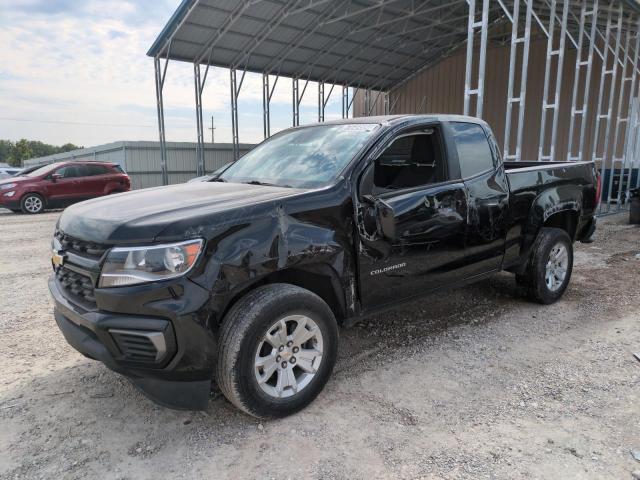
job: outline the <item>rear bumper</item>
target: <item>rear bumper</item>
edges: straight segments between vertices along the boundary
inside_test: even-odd
[[[87,357],[101,361],[110,369],[126,376],[146,395],[154,401],[170,408],[195,410],[206,408],[209,396],[217,347],[216,339],[206,325],[199,324],[197,320],[200,316],[196,314],[174,315],[182,305],[180,299],[162,302],[164,309],[157,310],[158,315],[116,313],[99,309],[88,310],[74,303],[60,286],[54,275],[49,278],[49,288],[54,301],[54,317],[67,342],[75,349]],[[151,291],[166,290],[167,285],[149,285],[144,288],[136,287],[128,298],[127,306],[144,305],[135,301],[145,297],[148,302]],[[104,293],[104,289],[100,293],[102,301],[108,303],[109,293]],[[117,295],[122,296],[129,289],[116,288]],[[180,282],[189,282],[183,278]]]

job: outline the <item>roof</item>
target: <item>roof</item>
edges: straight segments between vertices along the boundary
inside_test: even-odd
[[[58,162],[55,163],[62,165],[77,164],[97,164],[108,165],[112,166],[117,164],[116,163],[108,161],[93,160],[71,159],[73,160],[69,160]]]
[[[367,88],[387,89],[466,39],[467,31],[467,0],[427,0],[420,2],[409,0],[386,1],[383,7],[378,0],[303,0],[183,0],[148,52],[152,56],[257,72]],[[496,17],[500,8],[497,2],[492,7],[492,17]]]
[[[446,114],[431,113],[427,114],[406,114],[390,115],[366,116],[332,120],[323,122],[302,125],[294,128],[304,128],[312,126],[342,125],[355,124],[378,124],[395,125],[414,120],[421,120],[431,122],[464,122],[482,124],[487,124],[483,120],[476,117],[452,114]]]
[[[419,71],[433,64],[466,42],[468,21],[468,0],[329,0],[183,0],[147,53],[151,56],[303,79],[377,90],[388,90]],[[507,20],[500,3],[511,11],[514,0],[502,0],[490,3],[489,25]],[[537,18],[544,22],[549,15],[547,2],[536,2]],[[620,0],[625,5],[638,12],[638,2],[634,0]],[[569,19],[576,30],[576,19]]]

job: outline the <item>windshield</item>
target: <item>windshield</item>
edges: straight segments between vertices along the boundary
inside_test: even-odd
[[[21,173],[21,176],[33,177],[37,177],[44,174],[49,172],[54,169],[60,166],[60,164],[53,163],[53,164],[46,165],[41,167],[34,170]]]
[[[224,181],[238,183],[258,183],[301,188],[315,188],[327,185],[335,178],[363,147],[380,124],[343,124],[306,127],[285,131],[272,137],[256,147],[227,168],[217,179]]]

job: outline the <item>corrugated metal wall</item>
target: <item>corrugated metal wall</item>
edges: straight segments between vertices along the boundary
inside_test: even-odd
[[[160,151],[159,142],[145,141],[125,141],[43,157],[28,160],[24,162],[26,166],[73,160],[96,161],[106,161],[120,164],[130,176],[133,189],[146,188],[162,185],[162,177],[160,167]],[[167,142],[167,164],[170,184],[183,183],[196,176],[196,143],[184,142]],[[220,143],[222,144],[205,144],[205,172],[212,172],[233,160],[233,144]],[[254,146],[249,144],[240,144],[240,153],[244,154]]]
[[[402,86],[391,91],[391,101],[398,100],[392,113],[443,113],[462,114],[466,57],[464,46],[434,66],[422,72]],[[546,39],[531,42],[527,83],[522,160],[537,160],[539,143],[546,54]],[[510,50],[508,46],[490,46],[487,50],[487,66],[485,80],[484,118],[491,126],[502,150],[504,138]],[[576,49],[567,49],[564,62],[555,159],[566,160],[576,55]],[[602,62],[595,54],[590,88],[584,159],[591,160],[593,137]],[[364,91],[357,91],[354,101],[354,116],[364,115]],[[621,157],[624,143],[624,124],[622,124],[616,157]],[[551,112],[547,117],[547,144],[544,154],[548,153],[549,148],[551,117]],[[515,120],[512,120],[511,136],[511,154],[515,149]],[[372,115],[383,113],[382,95],[373,110]],[[577,145],[578,133],[574,133],[573,156],[577,155]],[[580,109],[584,82],[580,82],[578,104]],[[629,104],[628,87],[622,105],[625,110]],[[612,121],[609,158],[612,150],[614,125]],[[555,74],[551,74],[550,92],[555,88]],[[517,118],[518,106],[514,105],[512,119]],[[617,95],[614,104],[613,119],[617,114]],[[515,78],[516,91],[519,90],[519,78]],[[580,122],[579,116],[575,127],[579,132]],[[604,128],[601,127],[600,138],[604,139]],[[604,99],[608,98],[608,88],[605,88]],[[426,98],[423,111],[418,110]],[[621,116],[626,117],[626,109]],[[518,57],[518,66],[522,62]],[[600,150],[598,157],[603,156]]]
[[[162,181],[160,166],[160,153],[159,142],[127,142],[125,153],[125,159],[126,169],[131,178],[133,188],[146,188],[161,185]],[[167,167],[170,184],[183,183],[196,176],[196,143],[176,142],[167,142]],[[211,172],[232,161],[233,157],[233,144],[205,144],[205,171]],[[240,153],[244,154],[251,149],[252,145],[240,144]]]

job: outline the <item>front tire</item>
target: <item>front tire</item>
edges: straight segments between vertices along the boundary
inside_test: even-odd
[[[261,418],[274,418],[287,416],[300,410],[312,402],[324,387],[333,369],[337,355],[338,330],[336,320],[329,306],[316,294],[296,286],[287,284],[270,284],[251,291],[237,302],[226,315],[220,330],[220,347],[216,372],[216,380],[225,397],[238,408],[253,416]]]
[[[45,207],[45,202],[42,196],[38,194],[34,193],[29,193],[24,196],[21,200],[20,204],[22,212],[29,214],[38,214],[43,212]]]
[[[563,229],[543,227],[540,232],[533,247],[525,273],[516,277],[517,283],[524,288],[527,295],[530,299],[543,304],[549,304],[553,303],[562,297],[569,283],[572,271],[573,261],[573,247],[570,237]]]

